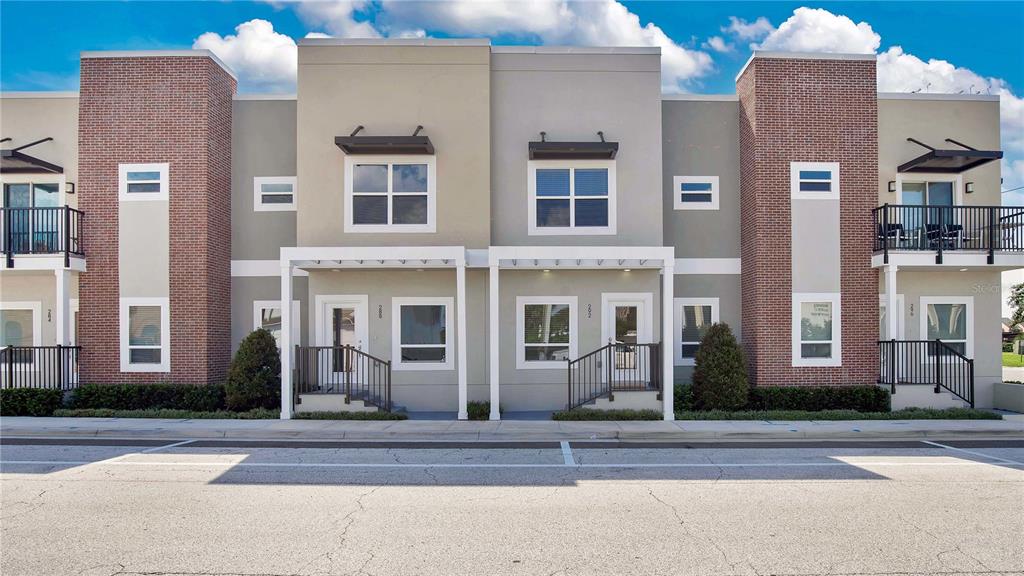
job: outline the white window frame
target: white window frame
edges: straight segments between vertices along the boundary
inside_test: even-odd
[[[681,297],[673,299],[674,329],[674,333],[672,337],[674,364],[677,366],[695,366],[695,358],[683,358],[681,348],[683,344],[693,344],[694,342],[682,340],[681,329],[683,325],[683,307],[688,306],[710,306],[712,324],[720,322],[719,309],[720,299],[716,297],[701,298]]]
[[[253,303],[253,316],[252,331],[254,331],[262,326],[262,310],[269,308],[281,308],[281,300],[255,300]],[[301,341],[300,337],[301,335],[300,301],[293,299],[292,304],[291,326],[292,342],[293,345],[298,345]]]
[[[963,174],[921,173],[901,173],[896,176],[897,187],[896,198],[896,204],[904,205],[903,194],[903,190],[906,183],[922,183],[927,187],[927,183],[949,182],[953,184],[953,198],[954,206],[960,206],[964,205],[964,197]]]
[[[964,304],[967,313],[966,324],[966,331],[965,354],[968,358],[974,358],[974,298],[970,296],[921,296],[919,306],[919,319],[920,336],[921,340],[928,340],[927,326],[928,306],[934,304]],[[936,358],[925,355],[924,363],[934,363]]]
[[[37,347],[42,346],[42,301],[6,301],[0,303],[0,310],[29,310],[32,314],[32,322],[33,336],[31,346]],[[39,358],[34,356],[32,363],[27,363],[17,362],[13,363],[14,369],[18,371],[38,371],[39,362],[35,361]]]
[[[528,186],[528,235],[533,236],[583,235],[615,235],[617,230],[616,165],[615,160],[534,160],[528,162],[527,182]],[[574,174],[576,169],[592,169],[595,168],[606,169],[608,173],[608,225],[601,227],[575,227],[575,181]],[[541,199],[557,199],[564,198],[569,199],[570,215],[570,224],[566,227],[541,227],[536,224],[537,201]],[[568,197],[538,197],[536,193],[536,173],[538,169],[566,169],[570,171]],[[599,199],[604,197],[596,196],[580,196],[579,199]]]
[[[436,233],[436,207],[437,203],[436,180],[436,157],[432,155],[349,155],[345,157],[344,172],[344,232],[349,233]],[[392,224],[393,213],[392,209],[393,191],[392,166],[396,164],[426,164],[428,168],[427,195],[427,224]],[[388,224],[355,224],[353,209],[353,182],[354,166],[358,164],[386,164],[388,168],[388,188],[386,193],[359,193],[359,195],[375,195],[386,196],[388,200]],[[400,193],[397,195],[423,195],[423,193]]]
[[[578,357],[579,321],[577,310],[578,297],[574,296],[518,296],[516,300],[516,368],[520,370],[527,369],[566,369],[567,363],[563,361],[526,361],[525,324],[525,305],[545,304],[556,305],[568,305],[570,317],[569,322],[570,330],[569,347],[569,357],[574,358]]]
[[[791,180],[791,199],[828,200],[840,200],[840,164],[836,162],[790,162]],[[831,186],[829,192],[812,192],[800,190],[799,171],[831,171]]]
[[[169,200],[169,163],[128,163],[118,165],[119,172],[118,185],[120,201],[140,201]],[[128,172],[148,172],[150,171],[160,172],[159,179],[150,181],[132,181],[136,183],[148,183],[157,182],[161,185],[159,192],[129,193],[127,176]]]
[[[136,297],[124,298],[120,298],[120,367],[122,373],[170,373],[170,325],[169,298],[163,297],[154,298]],[[138,306],[159,306],[161,310],[161,362],[157,364],[134,364],[130,362],[129,345],[129,308]]]
[[[673,205],[675,210],[719,210],[719,176],[675,176],[673,179]],[[684,202],[681,200],[682,192],[682,184],[689,183],[710,184],[711,188],[710,193],[712,199],[708,202]]]
[[[276,177],[254,177],[254,211],[258,212],[265,211],[271,212],[282,211],[296,211],[297,179],[295,176],[278,176]],[[275,203],[267,204],[263,202],[263,195],[262,186],[266,184],[290,184],[292,189],[291,194],[293,200],[289,203]],[[284,194],[269,192],[265,194]]]
[[[456,336],[452,330],[452,314],[454,310],[454,297],[392,297],[392,369],[404,371],[429,371],[454,370],[454,352],[453,341]],[[401,306],[416,306],[443,306],[445,310],[445,343],[441,345],[407,345],[411,347],[420,348],[445,348],[445,362],[403,362],[401,352]]]
[[[792,293],[792,324],[791,328],[792,344],[792,367],[816,366],[833,367],[842,366],[842,326],[841,293]],[[832,306],[832,356],[828,358],[802,358],[801,353],[801,304],[806,302],[829,302]]]

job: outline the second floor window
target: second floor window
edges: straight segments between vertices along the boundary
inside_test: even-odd
[[[529,194],[528,219],[530,235],[566,235],[615,234],[615,176],[614,161],[546,161],[529,162]]]
[[[119,201],[169,200],[169,163],[149,163],[147,164],[119,164]]]
[[[432,156],[374,157],[349,156],[346,160],[345,192],[345,232],[435,232],[435,163]]]

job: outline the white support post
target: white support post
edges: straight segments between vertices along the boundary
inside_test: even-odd
[[[55,313],[54,317],[55,323],[55,340],[57,345],[70,345],[69,334],[70,298],[69,283],[70,271],[64,268],[56,268],[55,273],[56,295]]]
[[[499,346],[499,269],[496,264],[492,264],[489,269],[489,337],[488,341],[489,355],[490,420],[500,420],[500,412],[499,405],[500,401],[499,380],[500,375],[499,362],[500,351]]]
[[[468,419],[467,352],[466,288],[466,269],[465,262],[459,262],[456,267],[457,292],[456,311],[457,319],[458,405],[458,420],[464,420]]]
[[[291,419],[293,402],[292,395],[292,349],[294,345],[291,335],[292,309],[292,280],[293,268],[290,260],[282,260],[280,277],[281,283],[281,357],[280,361],[281,371],[281,406],[280,419]]]
[[[662,271],[662,292],[663,300],[661,310],[663,324],[662,335],[662,349],[661,353],[663,373],[662,384],[663,417],[665,421],[674,421],[674,343],[674,269],[674,260],[664,264]]]
[[[887,339],[892,340],[899,338],[898,326],[899,326],[899,311],[897,307],[897,297],[898,293],[897,280],[897,273],[898,267],[895,265],[887,265],[885,268],[885,287],[887,327]]]

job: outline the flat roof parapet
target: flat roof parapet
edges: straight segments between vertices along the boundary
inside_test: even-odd
[[[83,51],[79,54],[81,59],[120,58],[155,58],[178,57],[208,57],[238,82],[238,75],[212,51],[207,49],[184,49],[182,50],[123,50],[101,51]]]

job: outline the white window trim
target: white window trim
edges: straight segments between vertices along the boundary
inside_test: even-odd
[[[120,367],[122,373],[170,373],[170,328],[169,298],[154,298],[133,297],[120,299]],[[157,364],[133,364],[129,362],[129,309],[133,306],[161,306],[161,362]]]
[[[294,176],[281,176],[277,177],[254,177],[254,211],[258,212],[296,211],[297,178]],[[263,184],[290,184],[292,188],[292,202],[287,204],[264,204],[262,200],[263,195],[262,188]],[[284,194],[282,193],[267,193],[270,194]]]
[[[842,314],[840,293],[792,293],[792,320],[791,332],[792,340],[792,367],[816,366],[833,367],[842,366],[842,327],[841,320]],[[832,356],[828,358],[801,358],[801,304],[805,302],[830,302],[832,306],[833,317],[832,326]]]
[[[569,305],[570,319],[569,357],[575,359],[578,355],[578,323],[577,306],[578,298],[574,296],[518,296],[516,300],[516,368],[520,370],[527,369],[566,369],[567,363],[563,361],[526,361],[525,354],[526,347],[525,340],[525,306],[535,304]]]
[[[169,163],[140,163],[136,164],[118,164],[119,174],[118,183],[119,201],[150,201],[161,200],[165,201],[169,200]],[[136,193],[129,193],[128,188],[127,173],[138,171],[156,171],[160,173],[159,184],[160,182],[160,192]]]
[[[451,330],[454,307],[454,297],[392,297],[392,369],[402,371],[431,371],[454,370],[454,351],[453,342],[455,335]],[[445,307],[445,358],[444,362],[431,363],[421,362],[403,362],[401,354],[401,307],[409,305],[428,305],[433,306],[440,305]],[[439,345],[410,345],[410,347],[442,347]]]
[[[615,160],[536,160],[528,162],[527,182],[528,186],[528,236],[584,235],[615,235],[617,230],[616,165]],[[577,168],[581,169],[596,168],[603,168],[608,170],[608,225],[603,227],[575,227],[575,183],[574,172]],[[570,223],[569,227],[539,227],[536,223],[536,208],[538,199],[553,199],[562,197],[538,197],[536,193],[536,170],[541,169],[560,169],[570,169],[569,187]],[[602,197],[581,196],[580,199],[597,199]]]
[[[32,322],[33,336],[31,346],[37,347],[42,346],[42,301],[7,301],[5,302],[0,302],[0,310],[30,310],[32,313]],[[39,362],[34,361],[30,364],[22,363],[14,363],[13,366],[16,371],[37,371],[39,367]]]
[[[344,232],[349,233],[436,233],[436,208],[437,202],[436,179],[436,157],[432,155],[364,155],[352,156],[345,156],[344,171]],[[392,216],[392,183],[391,164],[426,164],[428,168],[427,199],[427,224],[391,224]],[[355,164],[388,164],[388,193],[377,193],[388,197],[388,224],[355,224],[353,220],[353,173]]]
[[[673,205],[675,210],[719,210],[719,176],[675,176],[673,179]],[[685,183],[711,183],[711,201],[702,203],[686,202],[682,202],[681,197],[682,192],[681,187]]]
[[[695,366],[695,358],[683,358],[681,347],[684,343],[692,343],[689,341],[682,341],[681,329],[683,325],[683,315],[682,308],[685,306],[710,306],[712,323],[717,323],[720,321],[719,310],[720,299],[716,297],[702,298],[696,298],[682,297],[673,299],[674,329],[674,333],[672,337],[674,364],[677,366]]]
[[[268,308],[280,308],[281,304],[280,300],[255,300],[253,303],[253,315],[252,332],[261,327],[262,321],[262,310]],[[292,340],[292,345],[299,345],[301,341],[301,335],[300,302],[293,299],[292,304],[291,328]]]
[[[903,197],[903,190],[905,183],[953,182],[953,199],[955,207],[964,205],[963,174],[918,173],[901,173],[896,176],[897,187],[896,196],[896,204],[900,205],[904,204]]]
[[[790,162],[791,182],[791,199],[830,200],[840,200],[840,164],[835,162]],[[799,171],[830,171],[832,175],[831,182],[832,184],[830,192],[806,192],[799,189],[800,180],[799,175]]]
[[[919,319],[920,336],[921,340],[929,340],[927,330],[928,305],[935,304],[966,304],[966,332],[965,355],[969,358],[974,358],[974,313],[973,308],[974,300],[973,296],[921,296],[919,306]],[[935,363],[934,358],[926,355],[924,363]]]

